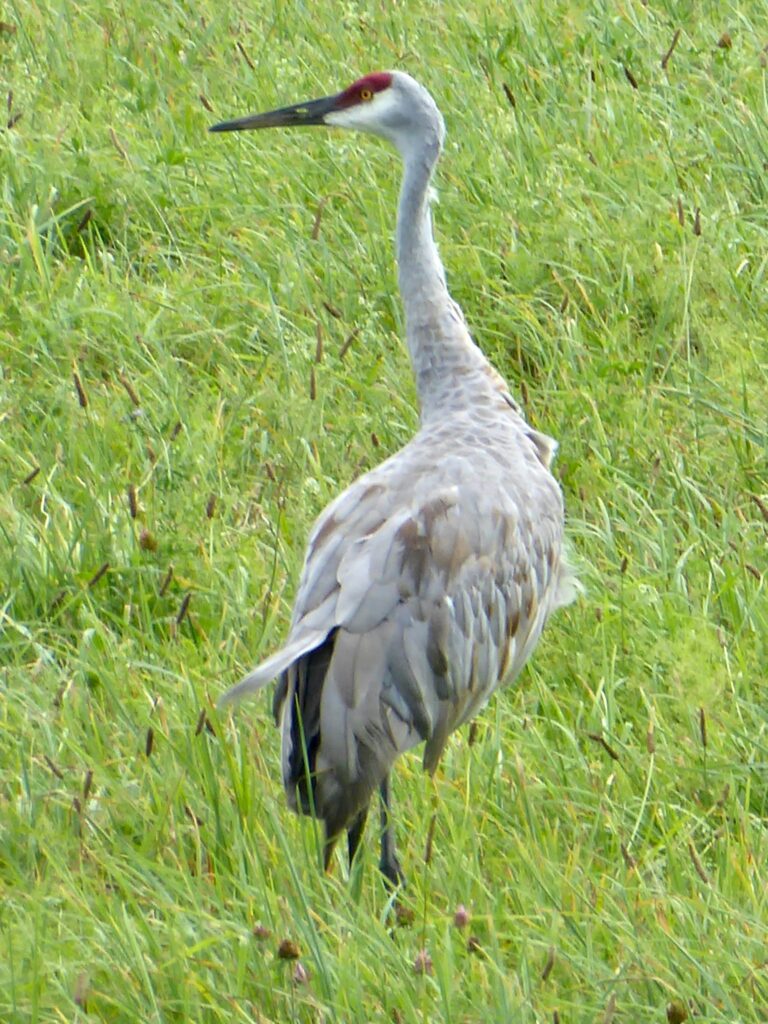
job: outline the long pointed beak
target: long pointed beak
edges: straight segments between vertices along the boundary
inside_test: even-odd
[[[220,132],[270,128],[284,126],[322,125],[327,114],[337,109],[339,96],[335,95],[323,98],[233,120],[221,122],[209,128],[209,132]]]

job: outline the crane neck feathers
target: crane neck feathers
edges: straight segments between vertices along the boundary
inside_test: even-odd
[[[434,194],[431,181],[442,147],[442,121],[427,126],[417,139],[411,138],[401,147],[404,169],[398,208],[396,242],[399,285],[405,312],[407,341],[424,421],[434,412],[445,412],[447,407],[468,405],[482,394],[506,390],[506,386],[471,338],[462,313],[448,291],[444,270],[433,234],[430,204]]]

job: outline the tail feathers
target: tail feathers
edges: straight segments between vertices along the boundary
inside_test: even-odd
[[[217,704],[220,710],[243,699],[267,685],[274,679],[289,668],[291,664],[323,643],[327,636],[327,631],[315,630],[300,634],[269,658],[258,665],[236,685],[222,695]]]
[[[566,555],[562,555],[560,571],[553,607],[556,608],[565,606],[571,603],[579,596],[585,593],[586,589],[577,576]]]

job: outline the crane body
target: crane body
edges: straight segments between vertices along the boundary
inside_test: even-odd
[[[337,837],[347,831],[350,860],[358,849],[372,795],[379,789],[382,802],[381,871],[394,885],[402,881],[390,812],[390,771],[400,754],[424,742],[424,768],[434,772],[449,734],[483,708],[493,691],[515,679],[530,655],[551,612],[572,599],[576,585],[562,552],[564,511],[561,490],[548,468],[557,444],[529,426],[503,380],[473,342],[460,309],[450,297],[432,232],[428,187],[445,138],[443,120],[430,94],[409,75],[395,71],[370,74],[337,95],[213,126],[214,132],[315,123],[355,128],[388,138],[402,154],[404,170],[398,209],[396,241],[399,286],[405,310],[407,341],[421,408],[421,427],[409,444],[357,480],[323,511],[311,532],[286,644],[222,697],[224,706],[277,679],[273,709],[282,731],[282,773],[289,806],[324,821],[327,868]]]

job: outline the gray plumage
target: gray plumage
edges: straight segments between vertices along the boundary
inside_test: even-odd
[[[216,126],[219,131],[306,123],[358,128],[385,137],[399,149],[405,165],[396,225],[398,273],[407,326],[407,340],[421,407],[420,431],[404,448],[352,484],[321,515],[312,530],[286,644],[221,698],[224,705],[278,679],[273,708],[282,730],[282,770],[288,801],[295,810],[316,815],[325,823],[327,864],[337,836],[347,829],[351,857],[358,846],[371,796],[380,787],[384,802],[381,870],[394,882],[402,878],[389,822],[388,787],[390,769],[400,754],[424,742],[424,768],[434,772],[449,734],[477,713],[497,687],[513,681],[531,653],[552,610],[572,599],[575,585],[562,553],[563,505],[560,488],[548,469],[556,442],[529,427],[503,381],[471,339],[461,311],[449,296],[431,228],[428,187],[445,137],[442,117],[427,91],[402,71],[369,75],[336,96]]]

